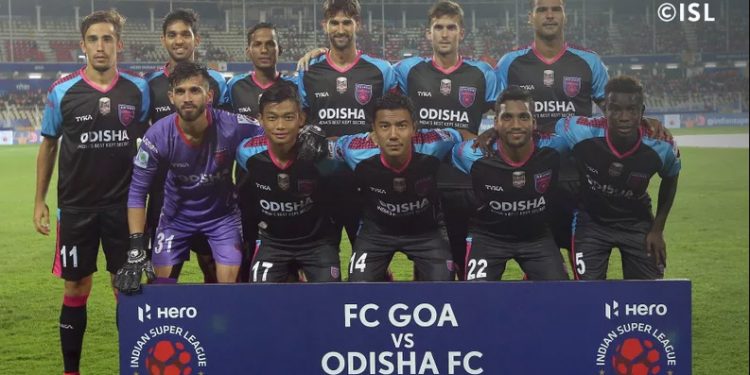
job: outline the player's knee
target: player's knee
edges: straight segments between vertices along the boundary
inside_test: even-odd
[[[64,287],[64,292],[65,296],[82,296],[90,294],[93,279],[91,275],[90,275],[78,280],[71,281],[66,279]]]

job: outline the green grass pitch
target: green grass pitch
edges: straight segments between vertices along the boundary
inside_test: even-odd
[[[676,202],[669,219],[667,229],[668,259],[667,278],[687,278],[693,281],[693,361],[695,374],[745,374],[748,369],[748,149],[710,149],[684,148],[682,152],[683,168]],[[60,374],[62,370],[57,324],[62,297],[62,282],[51,274],[54,238],[37,235],[32,226],[36,146],[0,147],[0,277],[0,374]],[[95,275],[94,287],[89,304],[89,318],[82,361],[82,374],[117,374],[118,359],[113,297],[107,273],[100,272]],[[400,255],[392,267],[398,279],[405,280],[411,276],[411,265]],[[186,266],[182,281],[198,282],[197,265],[192,262]],[[614,278],[620,278],[619,257],[613,256],[610,274]],[[47,202],[54,214],[56,208],[54,183]],[[520,273],[514,265],[507,273],[507,279],[519,279]],[[342,269],[347,267],[350,248],[342,250]],[[100,257],[99,270],[104,267]]]

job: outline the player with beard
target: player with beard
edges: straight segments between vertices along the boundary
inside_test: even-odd
[[[37,161],[37,177],[34,213],[34,224],[39,234],[50,235],[49,210],[45,202],[59,146],[60,150],[58,190],[57,239],[53,273],[65,280],[63,302],[59,318],[60,342],[63,356],[64,374],[78,375],[83,339],[87,323],[87,302],[92,286],[93,274],[97,269],[97,258],[100,242],[106,259],[106,268],[112,275],[126,262],[128,250],[127,215],[126,208],[128,187],[131,181],[132,159],[136,151],[136,140],[144,134],[147,124],[149,104],[148,86],[142,77],[117,69],[118,54],[123,48],[121,32],[126,19],[115,11],[97,11],[85,17],[80,26],[81,38],[80,46],[87,58],[85,67],[56,81],[49,89],[42,122],[43,141],[40,146]]]
[[[130,232],[131,250],[126,266],[119,270],[115,278],[115,284],[121,292],[134,293],[140,291],[141,269],[137,266],[145,257],[147,238],[144,234],[146,221],[145,198],[157,173],[166,169],[165,200],[160,214],[152,256],[158,283],[174,283],[173,266],[183,262],[189,255],[190,239],[197,234],[207,237],[216,265],[218,283],[235,283],[242,258],[242,234],[240,213],[237,206],[235,187],[231,177],[235,152],[241,140],[259,134],[261,130],[257,123],[244,116],[233,114],[212,108],[213,92],[209,88],[210,77],[206,68],[191,62],[179,62],[169,77],[170,88],[169,97],[178,112],[159,121],[148,130],[133,163],[135,167],[128,197],[128,224]]]
[[[433,56],[429,58],[414,57],[403,60],[394,66],[400,90],[414,102],[420,128],[452,128],[460,131],[464,139],[472,139],[476,137],[484,113],[491,109],[498,94],[495,74],[488,64],[463,58],[459,53],[459,46],[465,34],[463,11],[458,3],[448,0],[441,0],[432,6],[428,14],[427,38],[432,42]],[[463,279],[468,224],[471,214],[472,190],[471,179],[457,169],[446,159],[439,169],[438,182],[441,192],[441,202],[458,278]]]
[[[145,75],[149,85],[152,105],[150,116],[152,124],[176,111],[168,96],[169,88],[169,76],[177,64],[184,61],[191,62],[195,60],[195,51],[201,40],[198,34],[198,14],[191,9],[178,9],[167,14],[163,20],[161,42],[169,56],[169,61],[162,67]],[[149,193],[149,198],[147,216],[147,231],[151,244],[156,243],[155,233],[163,201],[165,172],[161,171],[156,177]],[[204,276],[204,282],[213,283],[217,281],[214,261],[206,238],[197,236],[191,240],[191,248],[196,253],[199,265]],[[221,98],[226,93],[226,84],[224,78],[220,73],[209,69],[210,78],[209,83],[214,98],[211,105],[218,106]],[[173,277],[177,278],[181,272],[182,263],[173,267]]]
[[[605,117],[591,118],[577,116],[559,120],[555,130],[573,151],[581,177],[581,209],[575,212],[572,255],[575,260],[576,278],[586,280],[605,279],[612,247],[619,247],[621,254],[624,279],[663,279],[666,262],[666,246],[663,233],[668,215],[675,198],[681,163],[676,145],[672,142],[657,140],[645,133],[641,125],[644,108],[643,87],[633,78],[622,76],[610,80],[605,87]],[[658,173],[661,178],[656,215],[652,214],[651,199],[647,190],[651,178]]]
[[[299,72],[299,92],[310,122],[322,128],[326,135],[335,138],[343,135],[361,133],[370,131],[371,113],[377,99],[396,86],[394,73],[389,63],[369,56],[357,50],[356,33],[360,26],[360,6],[358,0],[325,0],[324,5],[324,14],[323,27],[330,41],[330,49],[326,54],[313,59],[307,71]],[[361,200],[351,171],[344,170],[323,180],[325,193],[335,198],[332,209],[332,215],[340,236],[341,228],[345,228],[351,244],[356,239],[361,213]]]
[[[536,133],[536,124],[532,114],[533,100],[529,93],[516,86],[509,86],[497,99],[494,127],[500,136],[494,146],[494,155],[484,158],[481,151],[473,149],[471,141],[461,143],[453,149],[453,161],[459,169],[471,176],[479,207],[471,217],[469,236],[466,242],[466,280],[497,280],[502,277],[508,260],[515,259],[530,280],[563,280],[568,278],[563,266],[563,260],[547,223],[546,210],[550,192],[556,181],[561,155],[567,148],[561,138],[553,135]]]

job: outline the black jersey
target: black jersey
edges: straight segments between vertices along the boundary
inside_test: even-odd
[[[399,87],[403,94],[409,96],[412,100],[418,113],[419,128],[445,128],[464,129],[477,134],[484,113],[492,108],[498,94],[496,77],[490,66],[486,63],[470,60],[459,59],[456,65],[448,69],[444,69],[437,66],[432,58],[413,57],[403,60],[394,66]]]
[[[566,44],[558,55],[548,60],[536,51],[535,44],[530,45],[505,54],[498,63],[495,69],[500,92],[510,85],[517,85],[531,92],[535,102],[534,114],[541,131],[552,132],[558,119],[572,115],[591,116],[594,102],[598,102],[604,99],[604,88],[608,79],[607,69],[597,54],[590,50]]]
[[[393,70],[388,62],[358,52],[356,60],[349,66],[341,69],[331,62],[329,54],[321,55],[311,61],[308,71],[300,73],[298,84],[303,105],[309,113],[308,120],[322,128],[328,136],[341,136],[370,131],[371,118],[370,113],[375,105],[375,100],[396,87],[396,82]]]
[[[373,143],[368,134],[360,134],[342,137],[337,140],[334,150],[336,157],[345,161],[353,171],[364,200],[362,233],[393,235],[414,235],[436,230],[442,222],[436,179],[440,161],[450,151],[454,144],[461,141],[461,135],[453,129],[426,129],[419,131],[413,139],[411,156],[405,165],[399,169],[389,166],[386,160],[382,158],[378,146]]]
[[[168,64],[156,70],[149,72],[144,76],[148,83],[151,99],[151,111],[149,115],[152,124],[165,117],[175,112],[175,108],[170,102],[168,97],[169,87],[169,69]],[[217,71],[210,69],[208,71],[212,79],[209,82],[209,86],[213,93],[213,100],[212,105],[217,108],[221,102],[222,98],[226,93],[227,86],[224,77]]]
[[[241,183],[240,193],[242,202],[252,202],[248,208],[254,211],[260,221],[260,235],[278,244],[299,245],[308,245],[313,241],[322,239],[326,236],[330,236],[333,231],[331,220],[324,208],[320,178],[330,160],[315,164],[309,161],[293,160],[283,166],[268,149],[266,135],[261,135],[245,140],[237,151],[237,163],[245,170],[246,174]]]
[[[567,143],[576,159],[581,179],[581,190],[583,201],[583,207],[594,220],[606,223],[628,223],[652,219],[651,200],[647,190],[651,177],[657,173],[663,177],[672,177],[678,175],[681,168],[678,148],[672,143],[653,139],[647,136],[641,127],[641,137],[631,150],[621,153],[612,145],[608,133],[607,118],[589,118],[577,116],[559,120],[556,126],[556,131]]]
[[[108,88],[101,90],[86,78],[83,68],[58,80],[49,89],[42,122],[42,135],[51,138],[62,137],[59,161],[58,192],[58,206],[62,208],[85,209],[97,209],[126,204],[132,169],[132,161],[136,151],[136,140],[145,133],[149,104],[148,84],[135,73],[119,70]]]
[[[562,152],[567,149],[561,137],[540,134],[535,140],[535,149],[526,161],[515,163],[506,157],[498,143],[494,145],[495,155],[491,157],[483,157],[482,152],[472,148],[472,141],[464,142],[453,149],[453,162],[458,168],[471,176],[475,194],[479,206],[471,219],[469,232],[482,234],[505,241],[528,241],[538,239],[549,233],[546,211],[551,191],[556,183]]]
[[[257,118],[259,110],[259,98],[262,92],[279,82],[286,81],[296,84],[296,78],[278,75],[274,81],[266,85],[259,83],[255,77],[255,72],[236,75],[228,81],[226,92],[221,102],[222,107],[233,112]]]

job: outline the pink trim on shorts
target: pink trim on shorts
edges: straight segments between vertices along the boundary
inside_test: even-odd
[[[58,211],[58,218],[56,227],[56,238],[55,253],[52,270],[53,274],[58,277],[62,277],[62,269],[60,255],[60,218],[61,216]]]
[[[468,272],[468,262],[470,255],[471,252],[473,239],[471,237],[467,237],[469,238],[466,238],[466,253],[464,263],[464,269],[463,271],[464,275],[463,280],[467,280]]]

